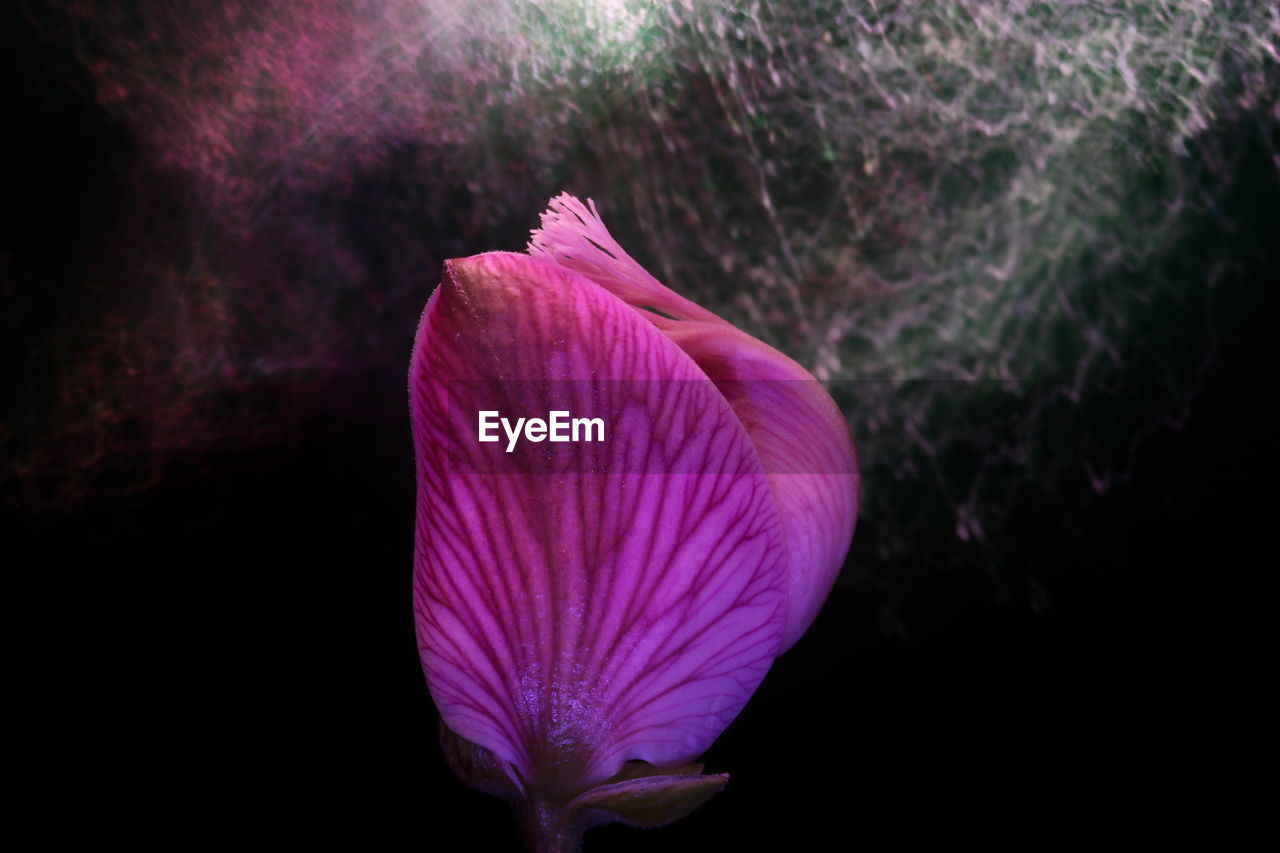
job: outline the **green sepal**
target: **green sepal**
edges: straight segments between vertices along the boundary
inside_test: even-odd
[[[601,784],[608,785],[627,780],[653,776],[684,775],[698,775],[702,773],[704,764],[698,763],[693,763],[676,768],[661,768],[644,761],[633,760],[625,763],[621,771]]]
[[[575,822],[584,827],[596,826],[616,821],[639,827],[650,828],[663,826],[689,814],[725,787],[729,778],[728,774],[701,775],[701,765],[691,765],[674,772],[651,767],[652,772],[621,781],[601,784],[578,795],[566,807],[574,816]]]
[[[457,735],[441,720],[439,726],[439,739],[446,762],[455,775],[468,786],[489,794],[501,797],[514,803],[523,799],[524,794],[512,777],[516,773],[512,768],[509,773],[507,764],[492,752]]]
[[[642,761],[628,761],[615,776],[570,798],[567,802],[550,802],[539,797],[536,791],[527,790],[518,772],[494,753],[457,735],[441,721],[439,728],[442,751],[451,770],[465,785],[502,798],[514,804],[530,849],[536,853],[571,853],[580,849],[581,834],[590,828],[614,822],[645,828],[662,827],[692,812],[727,785],[729,774],[703,774],[703,764],[693,763],[676,768],[660,768]]]

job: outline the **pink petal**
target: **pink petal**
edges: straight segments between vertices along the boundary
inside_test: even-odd
[[[850,545],[857,513],[859,476],[854,448],[845,419],[825,389],[798,363],[660,284],[612,239],[590,200],[587,207],[567,193],[554,198],[529,244],[529,253],[575,270],[637,309],[657,308],[670,318],[643,309],[639,313],[675,341],[719,387],[748,432],[769,478],[783,526],[788,568],[788,614],[782,649],[790,648],[812,623],[834,584]]]
[[[821,384],[794,361],[735,328],[716,327],[705,323],[685,323],[667,333],[703,369],[725,396],[744,425],[759,454],[778,508],[787,553],[788,613],[782,648],[789,649],[811,625],[829,594],[847,554],[856,521],[860,480],[853,442],[844,416]]]
[[[684,353],[625,304],[577,274],[525,255],[492,253],[446,263],[444,280],[427,305],[415,345],[410,382],[419,493],[414,593],[421,656],[433,697],[450,729],[508,761],[537,796],[562,799],[613,776],[629,758],[674,767],[699,755],[737,714],[777,654],[785,616],[785,575],[779,523],[757,453],[723,397]],[[478,408],[544,418],[551,408],[606,420],[604,443],[529,444],[507,455],[504,445],[476,441]]]

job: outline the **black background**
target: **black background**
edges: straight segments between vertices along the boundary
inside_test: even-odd
[[[1048,603],[1035,609],[991,595],[980,552],[967,553],[951,538],[919,542],[921,562],[947,560],[959,570],[925,575],[893,601],[903,630],[886,631],[884,594],[857,573],[873,530],[855,536],[848,571],[811,632],[776,666],[746,710],[704,758],[711,771],[732,773],[730,787],[695,815],[665,830],[599,829],[587,836],[587,850],[789,848],[1005,841],[1028,847],[1065,836],[1088,842],[1200,830],[1229,832],[1233,810],[1248,813],[1248,801],[1221,794],[1260,750],[1247,731],[1256,713],[1253,687],[1275,674],[1248,666],[1266,619],[1256,581],[1272,569],[1272,423],[1278,184],[1274,165],[1255,141],[1221,215],[1242,227],[1205,234],[1206,245],[1244,258],[1251,279],[1185,429],[1164,431],[1142,447],[1131,482],[1096,500],[1085,536],[1056,536],[1052,517],[1009,547],[1034,556]],[[468,790],[449,776],[436,745],[436,717],[418,664],[409,598],[413,519],[411,448],[402,376],[348,375],[330,389],[346,404],[310,415],[277,444],[181,459],[145,491],[58,507],[28,505],[18,484],[5,482],[6,604],[19,637],[11,646],[24,687],[10,697],[32,723],[14,735],[32,754],[26,791],[53,808],[42,826],[50,836],[84,832],[104,841],[340,843],[419,849],[515,850],[515,829],[504,804]],[[139,155],[128,132],[105,117],[65,65],[42,63],[42,46],[18,50],[4,161],[4,416],[30,426],[34,388],[57,377],[41,353],[60,310],[74,295],[119,199],[118,167]],[[417,318],[406,318],[401,343],[406,348]]]

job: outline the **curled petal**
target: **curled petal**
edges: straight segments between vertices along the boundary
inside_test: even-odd
[[[788,613],[782,649],[793,645],[813,621],[832,587],[851,543],[858,505],[859,475],[854,447],[846,421],[829,394],[811,374],[793,360],[661,284],[628,255],[609,234],[593,205],[564,194],[553,199],[529,245],[529,253],[580,273],[630,305],[680,347],[719,388],[749,434],[771,484],[783,528],[787,552]]]
[[[525,255],[492,253],[447,263],[443,282],[427,305],[415,345],[409,381],[419,482],[414,593],[420,651],[431,692],[449,728],[507,761],[528,795],[558,803],[616,774],[626,760],[640,759],[666,768],[685,764],[705,750],[747,701],[778,652],[785,618],[786,582],[780,523],[758,455],[727,402],[684,352],[622,302],[574,272]],[[529,444],[516,450],[476,441],[478,409],[538,417],[557,409],[604,419],[606,440],[592,444]]]
[[[859,475],[853,443],[845,419],[825,389],[795,362],[736,329],[689,323],[668,333],[713,380],[741,420],[759,454],[773,492],[786,543],[788,570],[788,614],[782,649],[789,649],[813,622],[831,590],[849,549],[857,514]]]
[[[591,199],[586,205],[565,192],[551,200],[549,209],[540,216],[541,228],[534,231],[527,247],[531,256],[545,258],[563,267],[580,273],[632,306],[655,308],[676,319],[696,320],[732,327],[718,316],[672,291],[651,275],[622,249],[605,227]]]

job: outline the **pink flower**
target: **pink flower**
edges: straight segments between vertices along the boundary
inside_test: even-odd
[[[824,388],[792,360],[657,282],[613,241],[592,207],[563,194],[553,200],[525,255],[494,252],[446,262],[443,282],[427,303],[414,348],[409,382],[419,485],[413,595],[423,668],[444,723],[486,767],[486,785],[521,801],[527,823],[566,824],[609,810],[640,824],[634,803],[692,790],[687,811],[723,784],[723,777],[639,774],[628,760],[677,769],[697,758],[740,711],[778,654],[791,646],[815,618],[846,555],[857,511],[858,475],[847,424]],[[589,428],[573,442],[568,423],[600,419],[599,441]],[[563,442],[552,437],[558,412]]]

